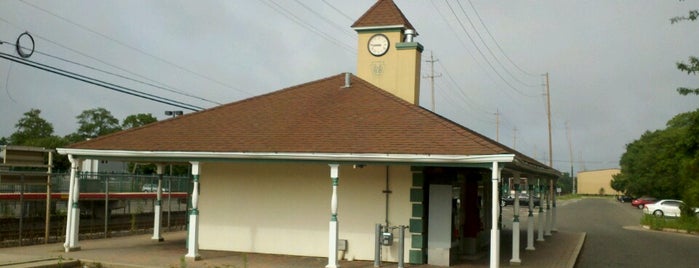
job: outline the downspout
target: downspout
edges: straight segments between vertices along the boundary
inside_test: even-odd
[[[390,173],[389,172],[389,167],[391,167],[387,165],[386,167],[385,180],[386,184],[385,189],[383,192],[385,195],[385,229],[386,233],[388,231],[389,221],[389,194],[393,193],[390,189],[389,178]]]

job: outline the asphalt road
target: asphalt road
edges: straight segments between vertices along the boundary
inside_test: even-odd
[[[610,198],[582,198],[584,199],[565,201],[557,210],[557,229],[562,230],[587,233],[586,241],[580,254],[576,267],[581,268],[596,267],[699,267],[699,235],[692,235],[645,230],[640,227],[641,210],[631,207],[629,203],[620,203]]]

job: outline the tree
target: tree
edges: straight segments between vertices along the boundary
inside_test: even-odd
[[[86,110],[76,117],[78,120],[79,127],[77,132],[67,136],[73,141],[80,141],[116,132],[120,130],[119,120],[114,117],[109,111],[104,108],[96,108],[94,109]]]
[[[22,118],[21,117],[15,126],[17,130],[9,137],[9,144],[18,145],[30,145],[27,143],[35,142],[36,139],[48,138],[52,136],[54,130],[52,124],[40,117],[41,110],[37,109],[31,109],[30,111],[26,112]]]
[[[690,56],[687,63],[681,62],[676,63],[676,67],[680,70],[687,73],[689,75],[695,75],[699,70],[699,58]],[[683,21],[695,21],[699,16],[699,10],[690,10],[688,16],[680,16],[674,17],[670,19],[672,24],[677,23]],[[680,87],[676,90],[682,95],[686,95],[690,94],[699,95],[699,87],[697,88]]]
[[[7,145],[9,143],[7,138],[5,137],[0,137],[0,145]]]
[[[682,113],[669,120],[665,129],[645,132],[638,140],[626,145],[626,151],[620,159],[621,173],[615,176],[611,183],[612,188],[632,196],[648,195],[663,198],[681,199],[693,206],[699,205],[699,110],[691,112]]]
[[[138,127],[149,124],[155,122],[157,122],[157,118],[156,118],[149,113],[147,114],[139,113],[141,114],[130,115],[126,117],[123,121],[122,126],[123,129],[128,129]]]
[[[32,109],[25,113],[23,117],[19,119],[16,125],[17,131],[11,135],[9,139],[4,140],[0,139],[0,144],[7,144],[27,146],[42,147],[48,149],[53,149],[64,146],[69,142],[63,138],[52,134],[54,131],[52,124],[40,117],[41,110],[37,109]],[[54,154],[53,163],[54,167],[54,171],[67,170],[69,164],[66,156]]]

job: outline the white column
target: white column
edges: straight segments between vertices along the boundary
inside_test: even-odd
[[[66,240],[67,241],[65,246],[64,244],[65,252],[75,251],[80,250],[79,241],[79,221],[80,217],[79,200],[79,171],[81,160],[70,157],[69,159],[71,163],[71,180],[69,194],[69,199],[67,204],[69,212],[69,222]]]
[[[510,265],[518,265],[521,263],[520,254],[520,226],[519,213],[520,207],[519,203],[520,183],[520,173],[514,173],[514,178],[513,182],[515,191],[515,196],[513,206],[514,213],[512,225],[512,257],[510,261]]]
[[[73,213],[72,206],[74,184],[75,182],[78,168],[78,160],[74,159],[72,155],[68,155],[68,158],[71,164],[70,173],[68,193],[68,199],[66,203],[66,232],[64,246],[65,252],[70,252],[69,242],[71,237],[72,223],[73,219],[72,214]]]
[[[190,162],[192,166],[193,185],[192,198],[192,207],[189,214],[188,245],[188,253],[184,256],[189,259],[199,260],[200,256],[198,250],[199,227],[198,222],[198,216],[199,212],[198,208],[199,188],[199,180],[200,162]]]
[[[158,177],[157,192],[157,196],[156,201],[154,205],[154,216],[153,235],[151,239],[155,241],[159,241],[160,242],[165,240],[162,236],[162,186],[163,172],[164,164],[157,164],[157,173]]]
[[[530,178],[527,178],[527,190],[529,198],[528,206],[528,210],[527,233],[527,245],[526,250],[535,250],[534,243],[534,227],[533,206],[534,202],[533,201],[534,197],[533,190],[533,185],[529,184]]]
[[[545,217],[544,219],[545,214],[543,208],[545,204],[544,186],[542,185],[538,185],[540,200],[538,218],[538,224],[537,241],[545,241],[544,236],[544,225]]]
[[[552,195],[552,226],[551,228],[552,232],[556,232],[558,231],[556,227],[556,213],[557,209],[556,200],[556,196],[557,190],[555,186],[556,182],[556,179],[552,179],[551,181]]]
[[[498,166],[498,162],[492,162],[492,177],[491,181],[492,185],[491,196],[491,207],[492,211],[491,218],[491,230],[490,243],[491,241],[490,250],[490,264],[489,264],[491,268],[496,268],[500,266],[500,232],[498,228],[499,224],[498,220],[500,207],[499,196],[499,189],[498,185],[501,173],[500,172],[500,168]]]
[[[546,236],[551,236],[551,218],[552,220],[551,213],[551,205],[550,207],[551,194],[550,183],[548,179],[546,181],[547,186],[545,186],[548,190],[546,194],[546,204],[547,208],[546,208],[544,234]]]
[[[339,183],[339,179],[338,175],[339,171],[339,164],[329,164],[330,168],[330,175],[332,183],[331,210],[331,218],[329,224],[329,241],[328,264],[325,266],[328,268],[335,268],[339,267],[338,262],[338,247],[339,229],[337,217],[338,202],[337,199],[337,187]]]

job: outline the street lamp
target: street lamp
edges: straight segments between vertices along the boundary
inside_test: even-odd
[[[171,199],[172,189],[171,180],[173,173],[173,165],[169,163],[170,175],[168,178],[168,205],[167,222],[167,226],[168,230],[170,230],[171,206]],[[164,114],[168,116],[175,117],[183,115],[183,111],[181,110],[176,110],[172,111],[165,111]]]
[[[165,115],[174,117],[178,116],[183,115],[183,111],[181,110],[177,110],[173,111],[165,111]]]

